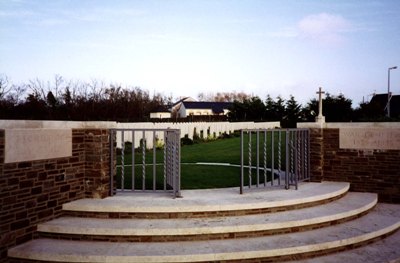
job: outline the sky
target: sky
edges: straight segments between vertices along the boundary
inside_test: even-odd
[[[68,80],[90,81],[94,79],[127,87],[139,87],[150,92],[174,97],[191,96],[197,99],[198,93],[243,92],[265,99],[269,93],[273,98],[281,96],[287,100],[292,94],[297,101],[304,104],[316,97],[319,86],[332,95],[342,94],[353,101],[353,108],[364,100],[368,101],[373,93],[388,93],[388,68],[399,65],[399,69],[390,71],[390,90],[395,94],[400,95],[400,1],[396,0],[345,0],[160,0],[156,1],[148,0],[51,0],[0,0],[0,74],[7,77],[13,84],[26,83],[32,80],[52,81],[57,74]]]

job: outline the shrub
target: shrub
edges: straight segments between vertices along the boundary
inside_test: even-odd
[[[157,138],[156,141],[155,145],[156,149],[157,149],[159,150],[164,148],[164,143],[165,145],[164,141]]]
[[[194,144],[193,140],[192,140],[189,138],[188,137],[186,134],[184,138],[181,138],[181,145],[192,145]]]
[[[225,132],[223,133],[219,136],[219,138],[224,139],[233,138],[233,135],[231,134],[229,134]]]

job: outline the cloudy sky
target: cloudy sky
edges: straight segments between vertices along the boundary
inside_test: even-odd
[[[353,100],[353,107],[364,99],[370,99],[370,93],[387,93],[388,67],[400,66],[400,1],[342,0],[245,0],[140,0],[115,1],[97,0],[0,0],[0,74],[5,75],[14,83],[24,83],[37,78],[46,81],[53,80],[56,73],[67,79],[87,81],[94,79],[121,84],[125,86],[138,86],[152,93],[158,92],[175,97],[186,95],[196,97],[199,93],[241,91],[259,96],[263,99],[269,94],[273,97],[280,95],[287,99],[291,93],[300,102],[304,103],[315,97],[319,86],[333,95],[341,93]],[[391,71],[391,91],[400,95],[400,68]]]

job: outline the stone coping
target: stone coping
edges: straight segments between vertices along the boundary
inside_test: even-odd
[[[182,193],[183,198],[172,199],[167,193],[155,193],[127,192],[119,193],[115,196],[102,199],[83,199],[64,204],[62,210],[71,211],[121,213],[178,213],[232,211],[238,210],[261,209],[277,207],[291,206],[324,200],[336,197],[346,193],[349,189],[349,183],[341,182],[329,182],[325,181],[320,183],[301,183],[297,190],[292,189],[284,190],[281,188],[260,188],[247,190],[243,195],[239,195],[239,188],[233,188],[212,189],[198,190],[183,190]]]
[[[305,122],[303,123],[297,123],[297,128],[396,128],[400,128],[400,122],[336,122],[338,123],[332,122],[319,123],[317,122]]]

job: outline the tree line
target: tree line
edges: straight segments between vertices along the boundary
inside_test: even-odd
[[[265,101],[257,96],[245,99],[241,102],[235,101],[228,117],[232,121],[281,121],[282,127],[295,127],[297,122],[313,122],[318,114],[319,103],[317,99],[313,98],[304,106],[298,103],[292,94],[287,101],[280,96],[275,99],[268,95]],[[394,116],[391,118],[387,118],[383,106],[372,102],[364,102],[354,109],[352,106],[352,100],[346,97],[342,94],[336,95],[332,95],[327,92],[323,102],[323,108],[322,112],[325,117],[326,122],[364,122],[369,121],[373,122],[380,121],[400,121],[400,116]]]
[[[27,84],[17,85],[10,83],[6,77],[0,77],[0,119],[7,119],[59,120],[90,121],[113,121],[130,122],[145,121],[149,119],[150,112],[157,111],[161,106],[166,105],[171,102],[171,98],[168,98],[159,94],[150,95],[149,92],[137,87],[123,87],[117,84],[106,84],[102,81],[94,80],[90,82],[74,81],[68,81],[59,76],[55,76],[54,81],[46,83],[37,79],[30,81]]]
[[[52,82],[44,82],[38,79],[32,80],[25,84],[17,85],[10,82],[6,76],[0,76],[0,119],[56,120],[93,121],[111,121],[128,122],[151,121],[149,117],[151,112],[164,111],[173,103],[172,98],[157,94],[150,95],[149,92],[138,87],[123,87],[117,84],[107,84],[102,81],[94,80],[87,82],[66,80],[57,74]],[[198,96],[199,101],[221,101],[233,103],[230,112],[226,118],[218,118],[214,120],[245,121],[281,121],[284,127],[294,127],[297,122],[308,121],[314,121],[318,113],[318,101],[314,97],[304,106],[297,102],[294,96],[286,100],[280,96],[273,98],[269,95],[264,100],[257,96],[252,96],[242,92],[219,92],[206,94],[201,92]],[[323,101],[323,113],[327,122],[372,121],[388,121],[399,120],[399,116],[388,120],[381,106],[367,102],[359,104],[358,108],[352,109],[352,101],[341,94],[337,96],[327,93]]]
[[[245,120],[248,121],[281,121],[284,127],[295,127],[296,122],[307,121],[314,121],[316,116],[318,115],[318,101],[315,99],[311,99],[305,107],[298,103],[292,94],[288,100],[286,100],[279,96],[275,99],[268,95],[265,101],[263,101],[258,97],[253,97],[242,102],[235,102],[229,116],[230,120],[241,121]],[[323,102],[323,113],[326,117],[326,121],[331,122],[342,122],[351,121],[353,116],[352,101],[344,97],[344,95],[334,96],[327,94]]]

